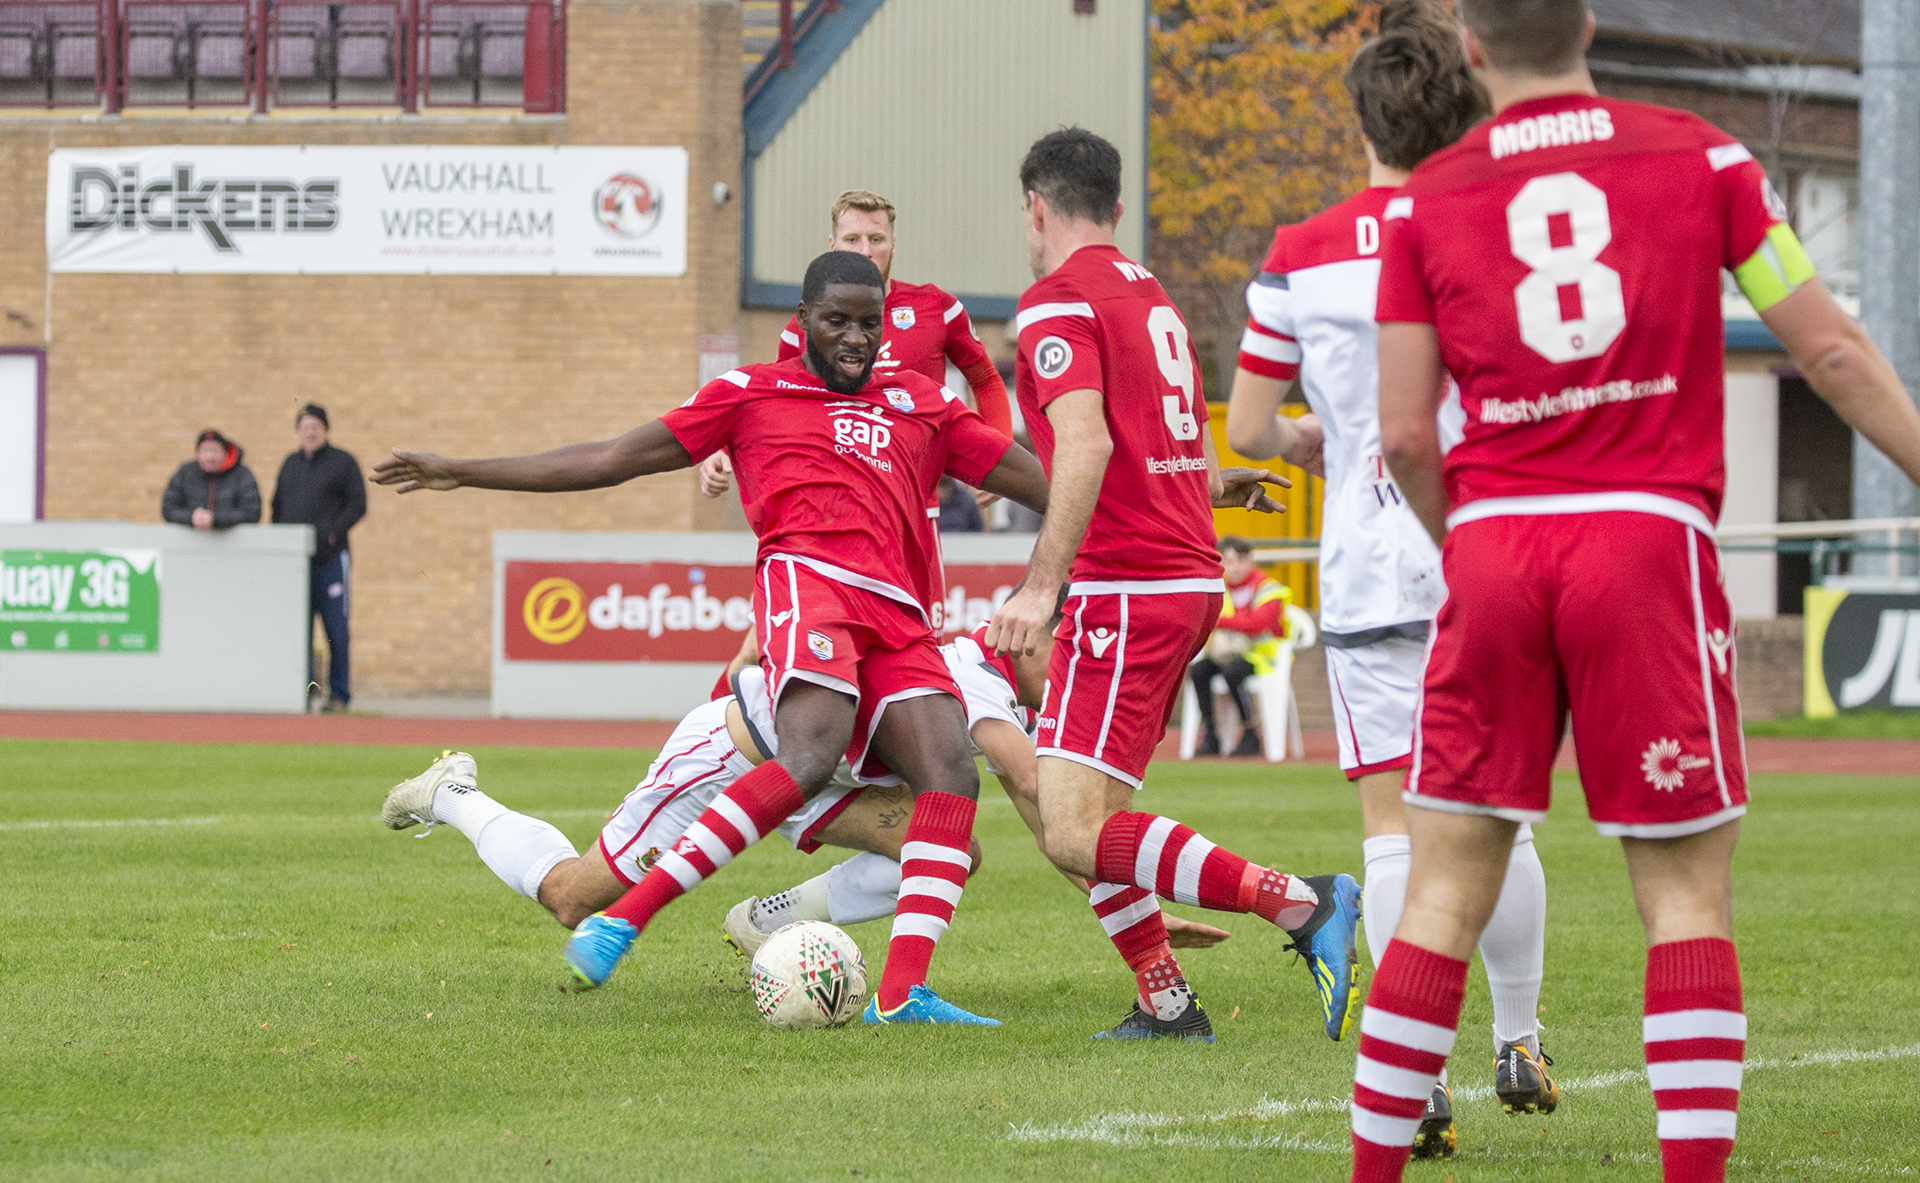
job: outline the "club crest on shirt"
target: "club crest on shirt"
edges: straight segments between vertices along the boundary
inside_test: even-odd
[[[913,396],[906,389],[895,387],[887,387],[883,391],[888,403],[897,410],[906,413],[911,413],[915,406]]]
[[[1062,337],[1050,336],[1038,342],[1033,352],[1035,370],[1045,379],[1054,379],[1065,373],[1072,363],[1073,353],[1070,345]]]
[[[916,322],[914,309],[910,307],[897,307],[891,310],[891,322],[896,329],[905,331],[912,328]]]
[[[819,660],[825,661],[833,659],[833,644],[832,639],[817,631],[809,630],[807,640],[810,652]]]

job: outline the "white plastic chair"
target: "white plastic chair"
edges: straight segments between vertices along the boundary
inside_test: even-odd
[[[1268,762],[1284,762],[1290,748],[1294,759],[1304,759],[1304,747],[1297,702],[1292,689],[1291,674],[1295,650],[1317,644],[1317,627],[1311,615],[1298,606],[1288,605],[1285,611],[1289,634],[1280,644],[1270,672],[1250,677],[1244,685],[1253,696],[1261,720],[1263,753]],[[1199,704],[1190,677],[1183,683],[1180,759],[1192,760],[1201,727]],[[1210,688],[1216,697],[1215,717],[1219,724],[1223,750],[1229,750],[1238,743],[1240,729],[1237,709],[1229,705],[1222,710],[1218,698],[1229,694],[1224,678],[1216,676]]]

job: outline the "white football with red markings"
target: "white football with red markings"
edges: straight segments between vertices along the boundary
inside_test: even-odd
[[[769,1024],[782,1028],[813,1028],[842,1025],[860,1013],[867,996],[867,977],[861,950],[849,935],[831,923],[800,921],[783,926],[768,937],[753,957],[751,983],[756,1006]]]

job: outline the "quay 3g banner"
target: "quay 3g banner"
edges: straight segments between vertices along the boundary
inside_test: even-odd
[[[0,550],[0,651],[155,652],[159,646],[160,551],[156,550],[83,551],[79,552]]]
[[[679,147],[377,146],[175,146],[120,149],[54,149],[49,159],[46,243],[53,272],[142,273],[683,275],[686,269],[688,153]]]

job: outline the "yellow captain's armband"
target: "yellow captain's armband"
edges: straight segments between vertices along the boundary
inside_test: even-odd
[[[1783,222],[1771,226],[1757,251],[1733,272],[1739,287],[1757,312],[1763,312],[1782,300],[1798,287],[1816,275],[1814,267],[1790,226]]]

